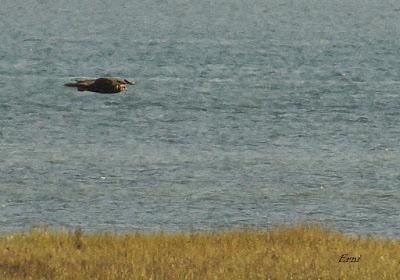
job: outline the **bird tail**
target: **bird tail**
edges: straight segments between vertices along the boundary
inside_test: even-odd
[[[67,83],[65,84],[64,85],[64,86],[69,87],[78,87],[79,85],[79,83]]]
[[[75,83],[68,83],[64,84],[64,86],[69,87],[74,87],[78,89],[78,91],[86,91],[88,86],[79,82]]]

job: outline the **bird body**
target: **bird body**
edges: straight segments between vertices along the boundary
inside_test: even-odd
[[[136,83],[125,79],[113,77],[103,77],[103,78],[83,80],[79,80],[74,83],[66,83],[65,86],[70,87],[76,87],[80,91],[90,91],[105,94],[111,94],[121,92],[127,90],[127,84],[132,85]]]

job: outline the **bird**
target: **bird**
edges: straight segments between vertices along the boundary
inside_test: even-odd
[[[130,81],[126,79],[123,79],[115,77],[102,77],[97,79],[77,80],[76,82],[63,84],[67,87],[74,87],[78,89],[78,91],[88,91],[100,93],[105,94],[112,94],[125,91],[127,89],[127,85],[134,85],[135,83],[134,81]]]

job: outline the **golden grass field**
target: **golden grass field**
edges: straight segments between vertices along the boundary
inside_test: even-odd
[[[392,280],[400,279],[400,240],[384,240],[369,238],[351,237],[316,225],[310,226],[299,225],[290,227],[279,227],[271,231],[251,230],[238,230],[214,232],[173,233],[87,234],[79,230],[72,232],[57,232],[44,229],[34,230],[28,233],[11,234],[0,236],[0,279],[158,279],[358,279],[388,279]]]

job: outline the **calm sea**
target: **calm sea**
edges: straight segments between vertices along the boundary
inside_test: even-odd
[[[101,1],[0,0],[0,233],[27,230],[34,226],[48,225],[53,228],[82,228],[89,231],[155,231],[208,230],[244,227],[268,228],[274,225],[307,222],[319,222],[350,233],[400,237],[400,5],[399,1],[345,0],[237,0],[191,1],[187,0]],[[76,78],[107,76],[118,76],[138,81],[125,94],[105,95],[76,91],[62,85]]]

